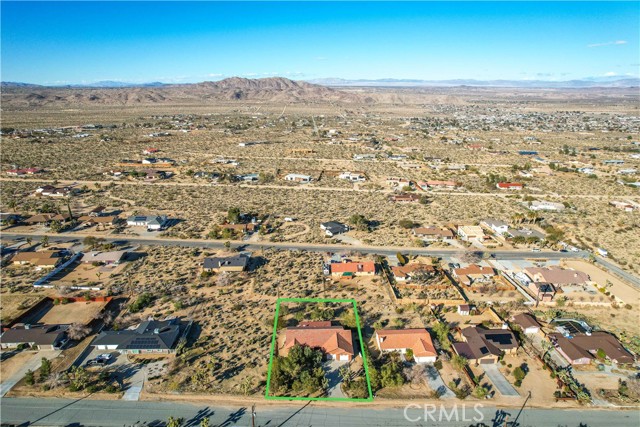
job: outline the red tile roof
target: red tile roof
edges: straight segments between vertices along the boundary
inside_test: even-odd
[[[310,327],[306,326],[285,329],[285,341],[282,354],[285,355],[289,353],[290,348],[297,344],[314,348],[320,348],[324,353],[333,354],[345,354],[354,355],[353,343],[351,331],[339,326],[322,327],[318,324],[326,322],[306,322],[306,324],[317,324]]]
[[[426,329],[405,329],[401,330],[378,330],[376,333],[381,350],[408,349],[412,349],[414,356],[418,357],[433,356],[437,355],[430,335]]]
[[[334,263],[330,264],[332,273],[344,273],[348,272],[353,273],[375,273],[375,262],[371,261],[365,261],[363,262],[352,262]]]

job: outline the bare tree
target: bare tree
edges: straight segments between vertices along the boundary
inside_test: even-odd
[[[91,332],[91,328],[85,325],[77,323],[72,323],[66,333],[71,339],[76,340],[80,340],[87,336]]]
[[[227,272],[221,272],[218,276],[216,280],[216,285],[219,286],[227,286],[231,284],[231,275]]]

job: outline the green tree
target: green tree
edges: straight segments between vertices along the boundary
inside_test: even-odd
[[[239,223],[241,214],[240,209],[236,207],[228,208],[227,219],[230,223]]]
[[[405,265],[408,261],[406,257],[402,254],[399,251],[396,255],[397,258],[399,263],[402,265]]]
[[[606,357],[606,353],[602,348],[598,348],[596,354],[597,358],[600,360],[604,360]]]
[[[175,418],[171,416],[170,416],[166,424],[166,427],[181,427],[183,424],[183,418]]]
[[[43,357],[41,360],[41,365],[39,369],[39,382],[43,382],[48,378],[51,373],[51,362],[47,359]]]
[[[448,336],[450,329],[448,325],[444,322],[440,322],[435,323],[432,329],[436,335],[442,347],[446,350],[450,349],[451,343]]]
[[[414,227],[414,222],[410,220],[406,219],[401,219],[398,223],[400,227],[407,229],[410,229]]]
[[[349,219],[349,223],[354,226],[357,230],[362,231],[368,231],[370,222],[362,215],[358,214],[353,214]]]
[[[402,366],[400,362],[392,360],[390,360],[382,366],[380,370],[381,379],[381,383],[382,387],[394,387],[403,385],[405,383],[405,379],[402,373]]]
[[[199,424],[199,427],[209,427],[210,423],[210,421],[208,417],[203,417],[205,418],[202,418]]]
[[[468,360],[463,356],[458,355],[454,355],[451,360],[452,365],[455,369],[459,371],[463,371],[466,367],[468,364]]]
[[[40,241],[43,247],[47,247],[49,243],[49,237],[47,235],[43,235],[45,236],[42,236],[41,241]]]
[[[513,375],[516,381],[515,382],[516,386],[520,386],[523,379],[525,378],[526,374],[522,367],[518,366],[513,371]]]
[[[487,389],[484,387],[480,386],[476,386],[472,392],[473,396],[479,399],[482,399],[486,397],[488,393]]]
[[[25,375],[25,383],[28,385],[34,385],[35,383],[35,379],[34,372],[30,370],[28,370]]]

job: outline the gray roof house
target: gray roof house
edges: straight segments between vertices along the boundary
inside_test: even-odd
[[[131,329],[116,331],[103,331],[96,338],[91,345],[100,350],[116,350],[122,353],[138,354],[143,353],[174,353],[177,344],[179,340],[185,333],[188,326],[183,323],[178,319],[171,319],[162,321],[148,320],[141,323],[135,328]]]
[[[224,257],[209,257],[204,259],[203,267],[205,271],[244,271],[247,267],[249,261],[249,257],[241,255],[236,256]]]
[[[156,230],[160,229],[167,223],[168,219],[166,215],[133,215],[127,219],[127,226],[144,226],[150,229]]]
[[[26,324],[24,325],[16,326],[5,331],[0,337],[0,347],[4,349],[11,348],[15,348],[22,344],[26,344],[37,347],[38,349],[45,350],[59,349],[66,341],[66,337],[68,325],[30,325]]]
[[[325,234],[329,236],[335,236],[333,235],[344,233],[349,231],[349,227],[342,223],[334,221],[327,222],[321,223],[320,228],[325,231]]]

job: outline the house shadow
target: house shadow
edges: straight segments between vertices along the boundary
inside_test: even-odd
[[[147,253],[141,252],[127,252],[125,256],[125,260],[131,262],[139,260],[144,258],[147,257]]]
[[[177,225],[186,220],[179,218],[170,218],[172,219],[168,219],[164,225],[163,224],[162,230],[165,230],[172,227]]]
[[[251,272],[255,271],[268,264],[268,260],[264,257],[260,256],[254,256],[256,257],[251,257],[248,266],[247,271]]]

